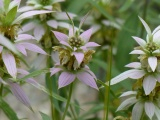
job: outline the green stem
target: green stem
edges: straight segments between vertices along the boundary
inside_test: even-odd
[[[1,98],[3,94],[3,88],[4,86],[2,82],[0,89],[0,94]]]
[[[71,105],[70,107],[71,111],[74,118],[74,120],[77,120],[77,118]]]
[[[109,63],[107,67],[107,72],[108,74],[107,75],[106,82],[109,82],[109,86],[106,87],[105,94],[104,109],[104,120],[108,120],[109,109],[109,105],[110,93],[110,81],[111,77],[112,65],[112,46],[113,42],[111,40],[111,44],[108,54],[108,59]]]
[[[69,105],[70,105],[71,96],[72,94],[73,84],[72,82],[70,86],[69,95],[67,101],[67,102],[64,113],[62,117],[62,120],[64,120],[68,110]]]

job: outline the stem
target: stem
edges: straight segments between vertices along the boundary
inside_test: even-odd
[[[74,118],[74,120],[77,120],[77,118],[71,105],[70,107],[71,111]]]
[[[111,40],[111,44],[108,54],[108,59],[109,63],[107,67],[108,77],[107,75],[106,82],[109,82],[109,86],[107,87],[106,88],[105,94],[104,109],[104,120],[108,120],[109,109],[109,105],[110,93],[109,95],[110,91],[110,81],[111,77],[112,65],[112,46],[113,42]]]
[[[68,110],[69,105],[70,105],[71,96],[72,94],[73,84],[72,82],[70,86],[69,95],[67,101],[66,107],[64,113],[62,117],[62,120],[64,120]]]
[[[1,98],[3,94],[3,88],[4,86],[2,82],[1,84],[0,90],[0,94]]]
[[[47,73],[46,76],[46,83],[48,80],[49,84],[48,88],[51,95],[50,98],[51,108],[51,112],[52,120],[56,120],[56,117],[54,105],[52,95],[53,86],[52,85],[52,80],[49,73]],[[47,61],[47,66],[48,68],[52,67],[52,64],[51,61],[52,63],[51,56],[48,56]],[[50,55],[51,54],[51,50],[48,50],[48,54]]]

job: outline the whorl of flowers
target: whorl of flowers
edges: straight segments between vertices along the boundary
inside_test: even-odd
[[[136,47],[135,48],[130,54],[137,54],[141,55],[137,58],[141,61],[139,62],[134,62],[127,65],[125,66],[133,69],[126,71],[112,79],[111,80],[111,85],[118,83],[128,78],[135,79],[138,81],[132,87],[134,91],[124,93],[127,95],[131,95],[131,97],[126,100],[119,106],[118,110],[123,110],[121,109],[127,108],[132,105],[135,104],[132,111],[132,120],[140,120],[144,109],[147,116],[151,119],[156,115],[157,118],[160,119],[159,112],[160,114],[160,108],[159,110],[160,105],[158,101],[160,100],[159,94],[160,78],[159,60],[160,54],[160,29],[159,25],[152,33],[146,22],[141,18],[140,19],[145,28],[147,32],[146,41],[138,37],[133,37],[135,40],[140,46]],[[135,95],[133,98],[133,94]]]
[[[92,58],[92,54],[96,51],[89,49],[91,48],[99,46],[97,43],[93,42],[88,42],[90,38],[92,33],[92,29],[85,31],[81,34],[80,33],[80,29],[76,31],[75,32],[74,25],[72,29],[71,27],[69,30],[69,35],[66,35],[62,33],[55,31],[53,31],[54,34],[59,41],[59,43],[63,46],[57,46],[53,47],[54,50],[59,52],[58,53],[59,57],[59,61],[56,63],[54,68],[51,68],[51,75],[55,74],[57,72],[62,71],[62,72],[59,78],[59,88],[63,87],[69,84],[75,80],[77,78],[81,81],[90,86],[96,89],[98,89],[98,88],[94,79],[96,79],[96,77],[92,71],[91,72],[89,68],[87,65],[91,59]]]

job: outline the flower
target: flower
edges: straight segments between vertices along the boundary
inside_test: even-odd
[[[58,82],[58,88],[61,88],[66,86],[73,82],[75,79],[76,81],[76,78],[87,85],[98,90],[98,88],[94,79],[97,79],[93,72],[91,71],[90,70],[86,65],[86,67],[82,69],[77,71],[72,71],[74,72],[66,70],[65,68],[59,65],[54,66],[56,67],[50,69],[51,75],[51,76],[58,72],[62,71],[62,72],[59,77]]]
[[[140,54],[139,60],[140,58],[140,60],[144,59],[143,60],[147,59],[148,63],[151,68],[152,71],[154,72],[157,66],[157,60],[158,62],[157,58],[160,54],[160,40],[159,42],[160,38],[160,26],[157,27],[157,29],[156,27],[152,33],[151,32],[151,31],[149,27],[145,21],[141,18],[140,19],[144,26],[147,32],[147,41],[144,40],[138,37],[134,37],[133,35],[133,37],[135,40],[140,46],[141,47],[136,47],[135,50],[134,50],[129,54]]]
[[[132,111],[132,120],[140,120],[144,111],[145,111],[146,115],[151,119],[153,119],[154,114],[157,118],[159,120],[160,118],[159,113],[160,115],[159,104],[157,104],[159,100],[156,95],[155,95],[153,100],[149,100],[150,96],[141,94],[137,93],[139,92],[133,91],[128,91],[124,93],[119,97],[125,97],[129,96],[128,97],[125,101],[124,100],[118,108],[117,111],[123,110],[128,108],[132,106],[133,105],[134,105]]]

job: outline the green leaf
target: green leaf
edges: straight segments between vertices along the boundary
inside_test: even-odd
[[[43,73],[44,74],[49,72],[49,69],[43,69],[41,70],[37,70],[33,72],[31,72],[31,73],[27,75],[22,78],[21,78],[17,81],[21,81],[20,82],[27,80],[26,79],[34,77],[39,75]]]
[[[5,23],[3,24],[7,25],[11,25],[14,20],[16,16],[18,7],[16,6],[12,8],[7,14],[5,18],[5,22],[4,20]]]
[[[3,0],[4,4],[4,8],[6,12],[7,11],[9,7],[10,1],[11,0]]]
[[[19,120],[16,114],[10,106],[0,97],[0,107],[8,118],[10,119],[8,120]]]
[[[43,120],[51,120],[51,119],[47,114],[40,112],[41,116]]]
[[[126,68],[123,67],[131,61],[131,55],[128,54],[133,50],[135,43],[135,42],[131,37],[131,36],[135,36],[137,34],[139,26],[138,28],[138,26],[139,22],[138,17],[136,13],[131,13],[131,14],[126,20],[123,26],[121,31],[119,33],[116,39],[117,42],[118,40],[117,49],[117,53],[115,57],[116,68],[117,67],[120,71],[124,71]]]
[[[126,0],[125,4],[124,2],[123,5],[119,10],[119,12],[123,12],[127,10],[128,10],[129,7],[133,4],[134,0]]]

